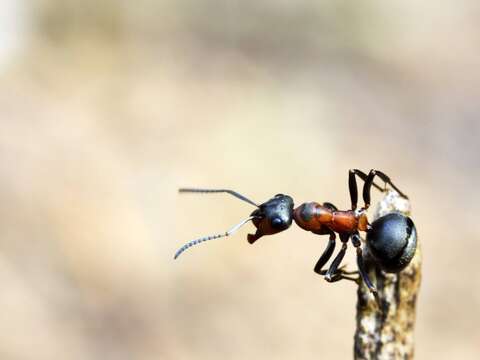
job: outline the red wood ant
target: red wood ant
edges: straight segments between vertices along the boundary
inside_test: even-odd
[[[339,210],[333,204],[326,202],[322,204],[314,202],[304,203],[294,209],[294,201],[289,195],[279,194],[262,204],[258,205],[244,196],[232,190],[219,189],[211,190],[207,189],[181,188],[179,192],[214,193],[228,193],[256,207],[249,217],[224,233],[200,238],[189,242],[180,248],[175,255],[175,259],[187,249],[204,241],[230,236],[246,223],[252,221],[256,228],[255,234],[248,234],[248,242],[252,244],[264,235],[272,235],[288,229],[293,221],[301,228],[319,235],[329,235],[328,245],[314,267],[314,271],[323,276],[329,283],[345,279],[357,281],[354,277],[348,276],[357,273],[344,271],[340,266],[346,252],[349,239],[356,249],[358,272],[370,291],[377,297],[377,291],[369,278],[365,266],[359,231],[366,232],[366,248],[376,264],[386,272],[399,272],[407,266],[415,254],[417,239],[417,235],[415,225],[411,219],[399,213],[390,213],[370,223],[367,218],[366,211],[370,205],[370,194],[372,186],[383,192],[389,184],[402,198],[409,199],[392,182],[389,177],[379,170],[371,170],[368,175],[357,169],[351,169],[348,180],[351,202],[351,210]],[[358,194],[356,175],[364,181],[363,194],[364,206],[357,210]],[[327,262],[332,257],[336,243],[336,232],[343,246],[332,262],[328,269],[322,269]],[[386,184],[383,188],[379,186],[372,180],[377,176]]]

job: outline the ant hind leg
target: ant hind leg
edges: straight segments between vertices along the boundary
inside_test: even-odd
[[[373,183],[375,176],[379,176],[382,181],[391,186],[399,195],[408,200],[408,197],[396,187],[388,176],[382,172],[377,170],[372,169],[365,180],[365,183],[363,189],[364,208],[367,209],[370,205],[370,196],[371,186],[379,187]]]
[[[365,265],[363,259],[363,252],[361,246],[360,234],[356,233],[352,235],[352,243],[356,249],[357,253],[357,264],[359,273],[365,284],[373,295],[378,303],[379,299],[377,290],[371,281],[367,273]]]
[[[354,210],[357,208],[358,198],[358,188],[356,180],[356,175],[365,182],[366,185],[368,177],[362,170],[354,169],[349,169],[349,189],[351,200],[351,209]],[[372,177],[370,187],[372,185],[380,191],[383,192],[386,190],[375,183],[374,183]]]
[[[389,184],[397,193],[406,199],[408,199],[408,197],[397,187],[396,187],[388,176],[382,172],[377,170],[374,170],[376,176],[380,177],[381,180],[385,182],[385,184]]]

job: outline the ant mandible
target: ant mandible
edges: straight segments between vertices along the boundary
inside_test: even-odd
[[[256,228],[255,234],[248,234],[248,242],[252,244],[264,235],[272,235],[288,229],[293,221],[304,230],[320,235],[329,235],[328,245],[314,267],[314,271],[323,276],[329,283],[345,279],[358,281],[349,275],[358,273],[345,271],[340,266],[346,252],[348,241],[356,248],[358,272],[366,285],[377,299],[377,290],[369,278],[365,266],[359,231],[366,232],[366,248],[377,265],[386,272],[399,272],[409,264],[415,253],[417,241],[417,235],[415,226],[412,220],[408,217],[396,212],[390,213],[369,223],[366,212],[370,205],[370,194],[372,185],[383,193],[388,183],[402,198],[409,199],[392,182],[389,177],[379,170],[371,170],[368,175],[357,169],[350,169],[348,179],[351,202],[351,210],[339,210],[333,204],[326,202],[322,204],[314,202],[307,202],[294,209],[293,199],[289,195],[279,194],[264,203],[259,205],[235,191],[222,189],[209,189],[181,188],[179,192],[210,193],[228,193],[256,207],[250,216],[224,233],[200,238],[189,242],[180,248],[175,255],[175,259],[187,249],[204,241],[230,236],[246,223],[252,221]],[[364,181],[363,194],[364,207],[357,209],[358,197],[357,176]],[[322,269],[332,256],[336,245],[336,232],[343,246],[332,262],[328,269]],[[383,188],[379,186],[372,180],[377,176],[386,184]]]

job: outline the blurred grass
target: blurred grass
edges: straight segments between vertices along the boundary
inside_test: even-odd
[[[14,359],[139,359],[346,358],[352,355],[356,290],[349,284],[327,284],[311,271],[326,241],[295,228],[251,246],[246,243],[246,229],[233,238],[196,248],[177,262],[171,261],[175,249],[189,239],[227,229],[252,210],[248,205],[223,196],[178,196],[179,186],[231,187],[260,202],[279,192],[290,194],[298,203],[309,200],[330,201],[341,207],[348,207],[347,172],[350,167],[383,169],[409,194],[425,254],[424,275],[417,322],[417,357],[477,359],[479,351],[477,320],[479,273],[473,255],[479,235],[474,219],[478,197],[478,142],[479,130],[477,97],[480,81],[477,65],[478,5],[471,0],[453,3],[371,2],[357,7],[348,2],[305,2],[143,1],[139,3],[43,0],[24,4],[23,21],[30,22],[24,45],[0,71],[0,275],[3,285],[0,355]]]

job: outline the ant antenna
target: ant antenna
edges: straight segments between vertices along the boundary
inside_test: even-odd
[[[241,200],[246,202],[258,208],[260,206],[256,204],[256,203],[235,191],[226,189],[209,189],[189,188],[180,188],[179,191],[181,193],[185,192],[186,193],[228,193],[236,197]]]
[[[257,217],[255,216],[250,216],[250,217],[242,221],[224,233],[210,236],[208,236],[196,239],[189,242],[184,245],[175,253],[174,258],[175,259],[180,256],[183,252],[192,246],[193,246],[205,241],[216,239],[224,237],[228,237],[234,233],[245,224],[255,218]]]

